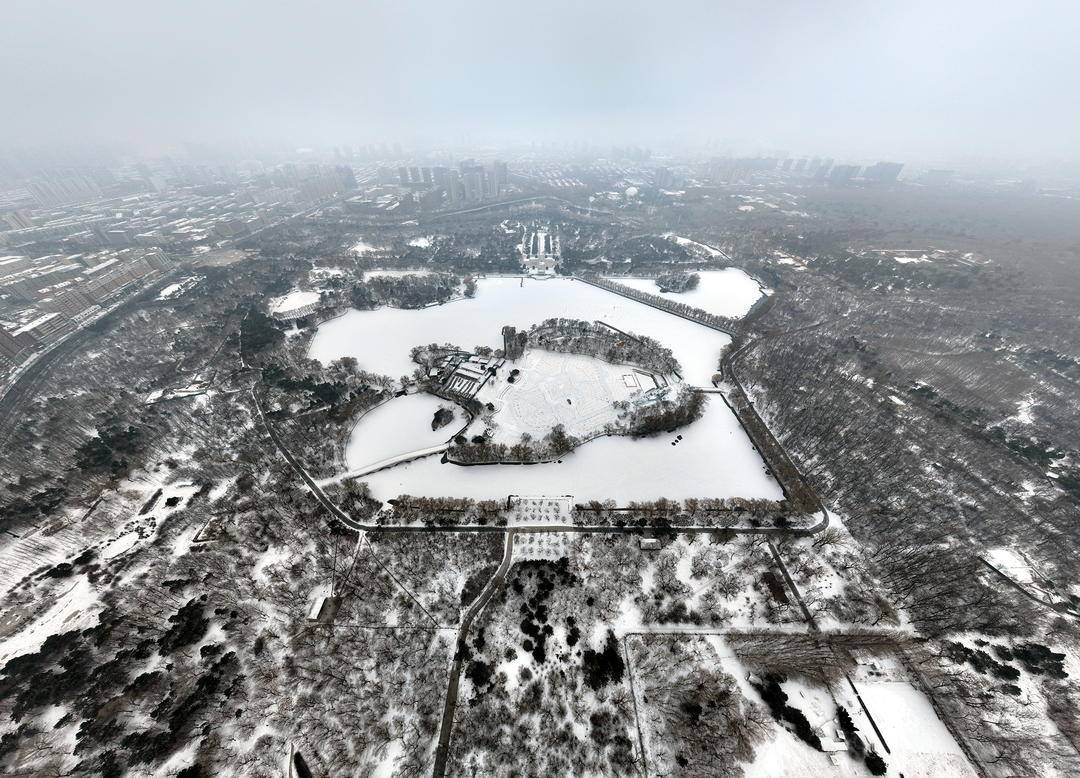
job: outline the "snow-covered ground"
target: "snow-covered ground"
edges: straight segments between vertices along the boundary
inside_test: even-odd
[[[433,236],[422,236],[420,237],[413,238],[407,241],[407,245],[420,248],[429,248],[432,244],[433,240]]]
[[[158,300],[166,300],[180,295],[197,284],[200,278],[196,276],[190,276],[181,279],[164,287],[159,293],[157,297]]]
[[[568,533],[535,533],[517,534],[514,538],[513,554],[516,561],[542,559],[555,561],[568,555],[570,537]]]
[[[1019,585],[1029,590],[1046,601],[1055,603],[1061,599],[1061,595],[1053,590],[1046,578],[1023,552],[1003,547],[988,548],[984,558],[994,567]]]
[[[674,433],[639,439],[617,436],[599,438],[567,455],[562,462],[549,464],[461,466],[444,463],[433,457],[400,465],[364,477],[376,497],[385,500],[404,494],[419,496],[448,496],[501,499],[510,494],[543,495],[572,494],[578,501],[613,498],[620,506],[634,500],[719,496],[782,499],[782,492],[775,480],[766,473],[764,464],[729,409],[718,398],[710,397],[704,417]]]
[[[159,464],[135,471],[113,491],[103,494],[101,502],[90,510],[70,508],[17,539],[10,540],[0,548],[0,590],[5,590],[34,570],[66,561],[90,547],[103,552],[118,536],[132,529],[136,523],[145,527],[139,539],[144,540],[154,533],[158,520],[181,507],[186,502],[188,482],[172,482],[171,469]],[[162,494],[154,510],[145,515],[139,515],[139,509],[160,488]],[[189,461],[195,447],[191,446],[171,453],[169,459],[179,462]],[[163,502],[174,494],[183,498],[177,506],[168,509]]]
[[[493,440],[509,444],[516,443],[524,432],[536,439],[542,438],[557,424],[562,424],[568,434],[582,439],[617,421],[618,415],[613,403],[640,395],[657,386],[650,375],[625,365],[614,365],[589,356],[551,352],[540,349],[529,349],[521,359],[507,362],[496,377],[487,383],[477,395],[478,401],[495,405]],[[469,434],[481,434],[486,423],[479,418],[470,429]],[[512,369],[521,370],[514,383],[507,381]]]
[[[1033,410],[1037,403],[1033,395],[1029,393],[1023,398],[1016,403],[1017,407],[1017,412],[1013,419],[1022,424],[1029,425],[1034,422],[1034,415]]]
[[[376,766],[372,774],[372,778],[390,778],[395,775],[396,763],[404,751],[401,739],[396,739],[390,741],[385,747],[379,762]]]
[[[422,269],[372,269],[365,271],[365,278],[380,277],[400,277],[409,276],[432,275],[437,271]]]
[[[432,395],[421,393],[394,398],[373,409],[359,419],[352,431],[345,452],[346,464],[351,471],[389,458],[426,448],[445,442],[462,427],[467,417],[460,407]],[[434,431],[430,428],[434,414],[441,406],[453,409],[455,417],[452,423]]]
[[[157,299],[162,300],[167,299],[178,293],[182,289],[181,284],[177,283],[174,283],[167,286],[160,291]]]
[[[270,305],[270,310],[275,313],[284,313],[308,306],[319,302],[320,296],[318,292],[310,291],[301,291],[297,290],[291,292],[284,296],[273,300]]]
[[[906,681],[885,680],[857,683],[859,693],[890,748],[890,754],[882,754],[888,765],[890,774],[901,774],[915,778],[931,778],[935,776],[955,776],[959,778],[976,775],[957,743],[937,715],[926,696]]]
[[[662,236],[685,248],[690,249],[692,253],[697,253],[712,259],[720,258],[725,259],[727,258],[723,251],[713,247],[673,233],[666,233]]]
[[[926,263],[931,261],[929,257],[924,254],[917,257],[908,255],[904,256],[899,255],[893,256],[894,261],[900,264],[915,264]]]
[[[996,547],[988,550],[985,556],[987,561],[999,570],[1007,574],[1014,580],[1022,584],[1030,584],[1033,578],[1030,564],[1019,553],[1004,547]]]
[[[52,605],[37,619],[0,643],[0,666],[12,657],[37,651],[50,635],[88,627],[94,625],[97,612],[102,608],[94,588],[85,575],[81,575],[56,598]]]
[[[369,253],[382,250],[382,247],[366,243],[363,238],[358,238],[357,240],[351,248],[351,251],[358,256],[362,256]]]
[[[341,277],[345,275],[345,271],[340,267],[332,266],[315,266],[309,271],[308,278],[313,281],[319,281],[329,279],[327,278]]]
[[[756,746],[753,762],[744,766],[744,778],[802,778],[806,776],[865,776],[869,773],[844,753],[837,754],[835,764],[828,754],[810,747],[784,726],[774,725],[768,739]],[[833,729],[828,723],[834,710],[825,687],[810,687],[799,679],[784,682],[783,688],[791,704],[803,712],[811,724],[820,734]],[[747,680],[745,666],[732,654],[721,655],[720,666],[733,676],[746,699],[761,704],[761,697]],[[727,647],[722,638],[714,637],[710,640],[722,650]]]
[[[861,738],[884,758],[890,775],[903,775],[912,778],[952,777],[965,778],[976,775],[956,741],[937,715],[927,697],[912,685],[905,671],[893,657],[877,655],[871,662],[860,665],[852,674],[860,696],[890,749],[887,753],[847,682],[842,678],[829,686],[797,676],[788,678],[782,685],[791,705],[802,711],[828,751],[836,750],[831,757],[810,747],[781,725],[775,726],[768,740],[756,746],[753,762],[744,766],[746,778],[797,778],[812,775],[865,776],[869,774],[864,764],[853,759],[837,735],[836,704],[843,705],[851,716]],[[747,680],[747,669],[721,636],[709,636],[707,640],[715,648],[720,666],[735,678],[745,698],[761,703],[760,696]]]
[[[501,327],[508,324],[523,328],[557,316],[591,321],[600,320],[623,330],[652,337],[671,349],[682,366],[684,379],[695,386],[711,386],[711,376],[716,372],[721,351],[731,341],[728,335],[572,279],[559,278],[543,280],[500,277],[480,279],[476,296],[418,310],[406,310],[383,307],[372,311],[351,311],[320,326],[309,348],[309,356],[326,363],[343,356],[355,356],[362,368],[390,375],[411,374],[415,368],[409,355],[413,345],[449,342],[468,349],[478,345],[502,348]]]
[[[737,318],[744,316],[765,292],[757,280],[737,268],[727,268],[722,270],[696,271],[700,278],[698,287],[690,291],[674,294],[662,294],[654,278],[611,277],[610,280],[647,293],[660,295],[701,309],[716,315]]]

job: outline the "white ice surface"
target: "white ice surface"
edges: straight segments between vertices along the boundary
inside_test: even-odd
[[[428,394],[414,394],[394,398],[373,409],[359,419],[352,431],[346,447],[346,464],[351,471],[380,461],[445,442],[461,428],[467,419],[463,410],[457,405]],[[430,428],[434,414],[441,406],[454,409],[455,419],[450,424],[434,431]]]
[[[718,397],[710,397],[703,418],[675,432],[637,440],[623,436],[603,437],[587,443],[565,457],[560,464],[460,466],[442,463],[436,456],[404,464],[363,477],[376,497],[385,500],[404,494],[419,496],[448,496],[501,499],[509,494],[530,495],[573,495],[578,501],[613,498],[621,506],[633,500],[718,496],[781,499],[783,494],[775,480],[765,472],[763,462],[727,406]],[[679,434],[684,438],[673,446]]]
[[[698,287],[690,291],[679,293],[662,293],[653,278],[611,277],[610,280],[642,291],[696,307],[716,315],[738,318],[744,316],[764,293],[759,282],[738,268],[727,268],[722,270],[696,271],[700,278]]]
[[[682,366],[683,376],[691,385],[709,386],[723,348],[731,341],[728,335],[572,279],[558,278],[543,280],[500,277],[480,279],[475,298],[467,298],[419,310],[381,308],[371,311],[351,311],[321,325],[310,346],[309,356],[326,364],[343,356],[354,356],[362,368],[394,376],[412,373],[415,367],[409,355],[413,346],[432,343],[451,343],[469,349],[482,344],[496,349],[502,346],[501,327],[508,324],[523,329],[549,318],[566,317],[590,321],[601,320],[622,330],[652,337],[671,349]]]

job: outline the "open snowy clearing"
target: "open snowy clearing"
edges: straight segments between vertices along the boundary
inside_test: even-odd
[[[863,763],[852,758],[837,730],[836,703],[842,704],[852,717],[864,743],[875,748],[886,761],[889,775],[903,775],[912,778],[929,778],[940,776],[963,778],[977,775],[924,694],[903,678],[904,673],[893,659],[879,657],[874,664],[887,669],[883,677],[871,678],[862,667],[855,673],[858,692],[888,745],[887,752],[847,683],[841,679],[830,688],[818,682],[791,676],[782,685],[791,705],[803,712],[829,754],[811,748],[782,726],[775,726],[769,739],[756,747],[753,762],[744,766],[747,778],[800,777],[810,775],[864,776],[870,774]],[[720,636],[710,636],[709,641],[717,652],[720,664],[736,681],[747,700],[761,702],[760,696],[747,680],[747,669]]]
[[[1035,592],[1045,600],[1049,602],[1056,602],[1062,599],[1060,594],[1054,590],[1052,585],[1023,552],[1003,547],[995,547],[988,550],[985,556],[985,560],[1000,572],[1019,585]]]
[[[12,657],[37,651],[49,636],[63,632],[89,627],[95,623],[95,616],[102,606],[92,585],[85,575],[79,577],[75,583],[57,597],[50,608],[35,621],[15,634],[0,642],[0,666]]]
[[[890,772],[916,778],[929,778],[946,775],[960,778],[976,775],[960,748],[937,715],[926,696],[905,681],[876,681],[858,683],[859,693],[889,745],[891,753],[884,755]]]
[[[179,281],[172,283],[161,289],[156,299],[159,300],[165,300],[177,297],[193,287],[199,282],[200,278],[195,276],[191,276],[180,279]]]
[[[179,293],[182,288],[180,283],[173,283],[162,289],[157,297],[158,300],[165,300]]]
[[[1017,582],[1024,585],[1031,584],[1034,580],[1032,568],[1029,562],[1017,552],[1005,547],[995,547],[988,550],[985,556],[986,560],[996,568]]]
[[[446,442],[462,427],[467,417],[462,409],[454,404],[428,394],[414,394],[394,398],[376,407],[360,418],[352,430],[345,452],[346,465],[351,470],[357,470],[383,460]],[[456,416],[451,423],[435,431],[430,428],[434,414],[441,407],[451,408]]]
[[[413,276],[434,275],[438,271],[423,269],[372,269],[370,270],[364,270],[365,278],[382,277],[400,277]]]
[[[726,259],[727,257],[724,252],[718,249],[683,236],[680,236],[670,232],[664,234],[663,237],[681,246],[701,255],[705,256],[711,259],[715,259],[719,258]]]
[[[661,295],[669,299],[696,307],[715,315],[737,318],[743,317],[766,292],[758,281],[738,268],[727,268],[722,270],[697,271],[701,281],[696,289],[680,293],[662,293],[654,278],[621,277],[613,276],[608,280],[651,294]]]
[[[478,401],[495,405],[493,440],[509,444],[516,443],[524,432],[536,439],[543,438],[556,424],[562,424],[568,434],[583,439],[603,429],[606,424],[616,422],[618,415],[613,404],[617,401],[630,400],[657,386],[651,374],[625,365],[614,365],[589,356],[551,352],[540,349],[529,349],[521,359],[507,362],[495,379],[487,383],[477,395]],[[470,428],[469,435],[482,434],[486,423],[479,418]],[[512,369],[521,370],[513,384],[507,380]]]
[[[893,257],[894,261],[901,264],[912,264],[927,263],[931,261],[929,257],[924,254],[918,257],[912,256],[902,256],[898,255]]]
[[[571,494],[579,501],[613,499],[620,505],[639,499],[736,496],[779,500],[784,496],[777,482],[767,473],[764,464],[734,416],[722,401],[711,396],[702,419],[675,432],[637,440],[621,436],[602,437],[581,447],[557,463],[526,465],[496,465],[462,466],[446,463],[432,457],[403,464],[364,477],[374,496],[385,501],[405,493],[415,496],[445,496],[501,499],[510,494],[536,495]]]
[[[371,252],[381,251],[382,247],[366,243],[362,238],[358,238],[350,249],[355,255],[362,256]]]
[[[302,308],[319,302],[320,296],[319,292],[309,291],[293,291],[282,297],[274,299],[270,305],[270,310],[275,313],[284,313]]]
[[[451,343],[469,349],[479,345],[502,348],[501,328],[508,324],[522,329],[556,316],[591,321],[599,320],[625,331],[650,336],[671,349],[682,366],[684,379],[694,386],[711,386],[711,376],[716,372],[721,351],[731,341],[728,335],[572,279],[558,278],[544,280],[500,277],[480,279],[476,296],[418,310],[383,308],[370,311],[352,311],[320,325],[309,349],[309,356],[326,364],[343,356],[354,356],[362,368],[390,375],[411,374],[415,368],[409,356],[413,346],[432,343]]]

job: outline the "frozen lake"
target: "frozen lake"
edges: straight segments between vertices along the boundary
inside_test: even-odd
[[[652,337],[671,349],[682,366],[684,379],[693,386],[711,386],[711,377],[717,370],[721,352],[731,339],[727,335],[573,279],[557,278],[543,280],[514,277],[479,279],[476,296],[418,310],[383,308],[370,311],[351,311],[320,326],[310,346],[309,356],[326,364],[343,356],[354,356],[362,368],[392,376],[411,375],[416,367],[409,355],[413,346],[432,343],[452,343],[468,350],[481,345],[502,348],[501,327],[508,324],[523,329],[552,317],[566,317],[590,321],[599,320],[623,330]]]
[[[653,278],[644,278],[609,276],[610,280],[638,290],[672,299],[701,309],[712,314],[741,319],[764,293],[758,281],[738,268],[727,268],[722,270],[696,271],[700,278],[699,286],[692,291],[680,293],[662,293]]]
[[[445,496],[502,499],[509,494],[532,495],[572,494],[577,501],[613,499],[620,505],[639,499],[735,496],[750,498],[782,499],[782,489],[766,471],[762,461],[732,413],[719,397],[710,396],[705,414],[700,420],[671,434],[639,439],[616,436],[593,440],[566,456],[560,464],[461,466],[441,463],[439,456],[404,464],[363,477],[377,498],[385,500],[404,494],[419,496]]]
[[[428,394],[420,393],[391,399],[362,416],[352,430],[345,451],[346,464],[350,470],[356,470],[386,459],[443,443],[464,426],[467,417],[463,409],[452,403]],[[434,432],[431,427],[433,416],[440,407],[453,408],[455,420]]]
[[[716,496],[781,499],[782,492],[729,409],[719,397],[710,397],[704,417],[675,433],[637,440],[617,435],[590,441],[558,463],[531,465],[492,465],[468,467],[442,463],[437,455],[361,477],[383,501],[406,493],[421,496],[463,496],[500,499],[509,494],[573,494],[577,500],[615,499],[620,505],[635,500]],[[721,351],[731,341],[728,335],[572,279],[481,278],[475,297],[417,310],[382,308],[371,311],[352,311],[319,326],[308,355],[325,363],[343,356],[354,356],[363,368],[393,376],[411,375],[415,367],[408,356],[413,345],[450,342],[469,350],[479,345],[501,348],[501,327],[507,323],[522,329],[551,317],[601,320],[617,328],[653,337],[673,351],[689,384],[710,385]],[[345,452],[349,470],[444,442],[463,424],[462,411],[450,426],[432,433],[429,423],[441,400],[422,394],[393,399],[366,415],[353,429]],[[501,420],[513,428],[519,419],[509,412]],[[530,389],[524,375],[521,390]],[[537,363],[553,355],[540,354]],[[584,373],[573,380],[589,379]]]

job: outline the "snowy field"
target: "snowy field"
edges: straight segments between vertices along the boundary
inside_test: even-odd
[[[758,281],[738,268],[727,268],[722,270],[697,271],[701,281],[696,289],[681,293],[662,293],[653,278],[609,277],[610,280],[647,293],[660,295],[701,309],[712,314],[734,318],[742,318],[765,292]]]
[[[461,466],[443,463],[435,457],[410,462],[364,477],[376,498],[387,500],[402,494],[502,499],[509,494],[539,495],[571,494],[579,501],[613,499],[620,505],[637,500],[718,496],[782,499],[782,491],[774,479],[767,474],[762,460],[728,408],[719,398],[710,397],[703,418],[673,433],[638,439],[620,436],[602,437],[581,447],[556,464]]]
[[[178,297],[196,285],[202,278],[198,276],[188,276],[166,286],[159,293],[156,300],[165,300]]]
[[[852,758],[837,733],[836,704],[843,705],[851,716],[864,742],[882,755],[888,766],[888,775],[902,775],[908,778],[935,778],[939,776],[973,778],[976,773],[924,694],[911,684],[897,662],[892,657],[875,657],[871,665],[879,671],[878,677],[869,676],[866,666],[861,666],[853,673],[859,694],[880,730],[889,748],[887,753],[846,681],[841,680],[828,687],[819,682],[791,676],[782,685],[790,704],[802,711],[828,751],[835,751],[831,757],[810,747],[782,726],[774,726],[768,739],[756,747],[753,762],[745,766],[745,778],[800,778],[811,775],[866,776],[870,774],[863,763]],[[747,680],[747,667],[736,657],[722,637],[712,636],[707,639],[713,645],[722,668],[732,676],[747,699],[760,702],[760,696]]]
[[[317,303],[320,301],[320,293],[312,291],[293,291],[282,297],[273,299],[270,305],[270,310],[275,313],[284,313]]]
[[[467,417],[462,409],[452,403],[427,394],[414,394],[394,398],[370,411],[360,418],[350,434],[345,453],[347,467],[352,471],[389,458],[444,443],[462,427]],[[451,423],[435,431],[430,428],[433,416],[441,406],[454,409],[455,417]]]
[[[158,300],[166,300],[178,294],[182,289],[182,285],[179,283],[174,283],[167,286],[160,291],[157,297]]]
[[[383,247],[370,244],[365,242],[364,238],[359,238],[353,245],[350,250],[355,254],[359,256],[363,256],[369,253],[383,250]]]
[[[437,271],[422,269],[373,269],[364,271],[365,278],[380,277],[401,277],[410,276],[433,275]]]
[[[0,641],[0,667],[12,657],[37,651],[49,636],[70,630],[87,628],[96,623],[96,615],[102,606],[92,584],[82,574],[64,591],[57,596],[52,605],[28,626],[23,627],[13,635]]]
[[[1062,600],[1061,595],[1053,589],[1052,584],[1022,552],[1004,547],[995,547],[988,550],[985,556],[985,560],[999,571],[1019,585],[1033,591],[1038,596],[1048,602],[1057,602]]]
[[[529,349],[521,359],[507,362],[494,380],[487,383],[476,397],[481,402],[494,404],[494,441],[510,444],[516,443],[527,432],[535,439],[542,438],[557,424],[562,424],[568,434],[584,439],[618,419],[613,402],[630,398],[656,386],[650,375],[624,365],[614,365],[588,356],[550,352],[540,349]],[[469,434],[481,434],[486,424],[479,419],[471,426]],[[507,380],[511,369],[521,370],[514,384]]]
[[[964,778],[977,775],[944,724],[938,717],[927,697],[905,681],[858,682],[859,692],[892,752],[884,756],[892,774],[901,774],[910,778],[931,778],[935,776],[954,776]]]
[[[479,280],[476,297],[418,310],[382,308],[371,311],[354,310],[321,325],[310,346],[309,356],[326,364],[343,356],[354,356],[362,368],[394,376],[412,373],[415,368],[409,357],[413,345],[449,342],[469,350],[478,345],[501,348],[501,326],[510,324],[522,329],[556,316],[592,321],[599,320],[624,330],[652,337],[671,349],[682,366],[684,379],[694,386],[709,386],[722,350],[731,340],[727,335],[572,279],[559,278],[544,280],[499,277]]]
[[[725,259],[728,257],[721,251],[713,247],[673,233],[665,233],[663,237],[683,247],[688,249],[693,253],[697,253],[712,259]]]

